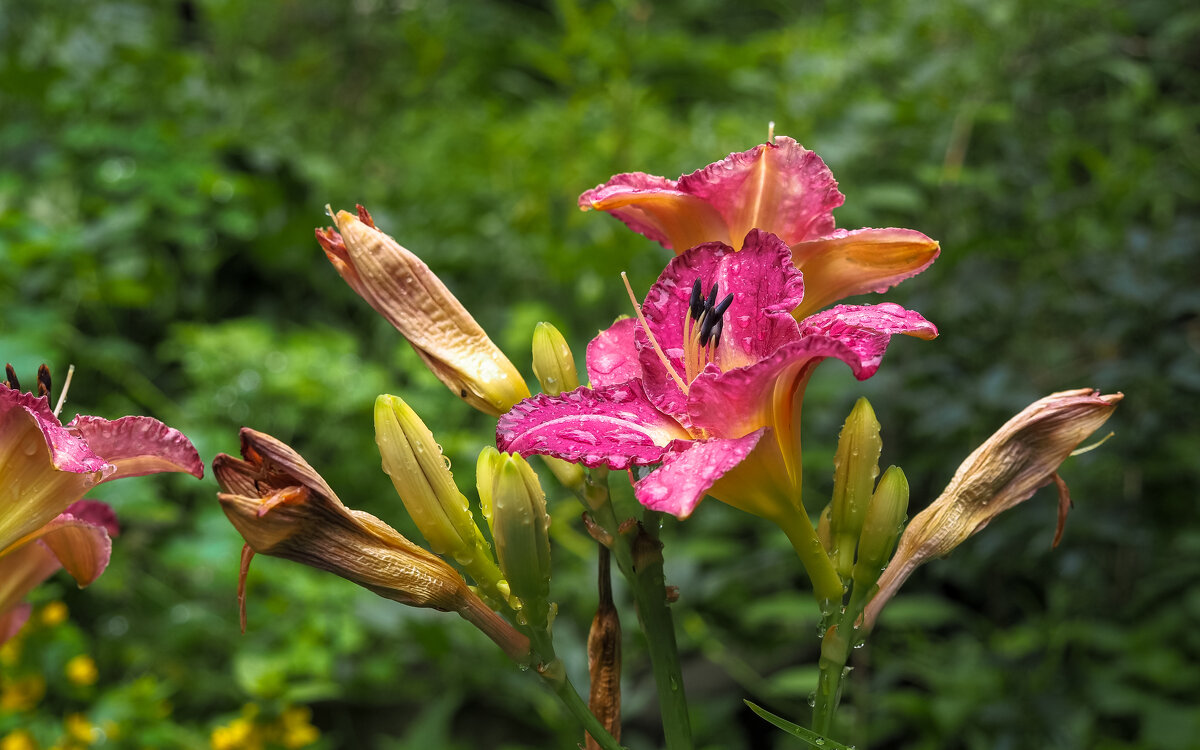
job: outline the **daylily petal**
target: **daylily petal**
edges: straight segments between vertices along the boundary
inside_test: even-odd
[[[802,274],[793,267],[789,247],[773,234],[753,229],[745,237],[742,250],[737,252],[727,245],[708,243],[693,248],[672,260],[647,293],[642,309],[650,329],[674,365],[682,368],[683,344],[683,322],[686,317],[693,283],[699,278],[705,294],[717,283],[719,299],[732,292],[734,299],[724,315],[725,327],[717,360],[724,370],[742,366],[759,359],[796,338],[797,328],[792,324],[790,313],[804,298],[805,286]],[[643,370],[662,369],[661,361],[654,367],[643,357]],[[643,332],[637,339],[642,350],[649,344]]]
[[[0,552],[52,520],[115,469],[89,449],[85,441],[61,426],[50,411],[46,397],[34,397],[0,385],[0,473],[5,479],[0,485],[0,506],[5,509],[0,515]]]
[[[732,242],[725,220],[714,206],[702,199],[688,194],[678,188],[676,181],[640,173],[617,174],[606,183],[584,193],[579,198],[580,209],[586,210],[593,209],[607,211],[635,231],[679,253],[701,243],[712,241]]]
[[[688,409],[694,425],[714,435],[728,437],[743,435],[764,425],[775,425],[773,401],[777,392],[792,393],[801,380],[807,376],[819,361],[827,357],[835,357],[848,363],[856,373],[862,371],[860,359],[850,347],[836,339],[824,336],[810,336],[779,349],[771,356],[749,366],[721,373],[711,369],[700,374],[691,384],[688,401]]]
[[[601,332],[587,345],[586,361],[590,384],[593,388],[623,383],[640,376],[641,372],[634,335],[639,323],[636,318],[625,318],[615,321],[612,326]]]
[[[14,609],[29,592],[56,572],[61,567],[58,560],[48,547],[38,542],[33,542],[0,556],[0,643],[15,633],[25,621],[18,613],[11,615],[6,627],[4,615]]]
[[[116,471],[103,481],[166,472],[184,472],[199,478],[203,478],[204,466],[195,448],[184,434],[153,418],[138,416],[129,416],[110,421],[99,417],[79,415],[66,427],[79,433],[87,443],[88,448],[116,467]]]
[[[111,557],[112,543],[110,535],[105,525],[98,525],[65,513],[36,531],[33,537],[48,548],[61,566],[73,577],[82,589],[96,580],[107,566]],[[25,546],[36,546],[30,543]]]
[[[968,538],[982,529],[998,514],[1028,499],[1038,489],[1053,481],[1060,465],[1078,445],[1107,420],[1123,397],[1121,393],[1103,395],[1091,388],[1054,393],[1031,404],[1007,422],[964,460],[941,495],[911,520],[901,537],[895,554],[878,581],[879,591],[869,603],[864,616],[865,628],[870,628],[884,605],[918,566],[930,559],[943,557]]]
[[[797,319],[802,319],[840,299],[869,292],[882,292],[904,280],[921,272],[934,262],[940,252],[938,243],[919,232],[907,229],[888,228],[880,229],[839,230],[828,236],[791,245],[793,261],[804,274],[807,295],[794,314]]]
[[[639,381],[594,389],[580,388],[553,398],[542,394],[521,402],[500,418],[497,428],[497,445],[502,451],[519,453],[526,457],[534,453],[553,456],[591,467],[607,466],[612,469],[626,469],[633,465],[647,465],[660,461],[672,440],[689,438],[688,432],[673,419],[657,410],[647,397]]]
[[[902,334],[930,341],[938,335],[937,328],[920,314],[893,303],[883,303],[876,305],[858,306],[840,305],[808,317],[799,323],[802,336],[826,336],[839,340],[856,352],[858,364],[849,362],[858,379],[863,380],[873,375],[878,368],[891,335]]]
[[[375,227],[365,210],[360,207],[357,217],[345,211],[336,213],[337,232],[331,229],[317,230],[317,238],[330,261],[351,287],[406,338],[433,373],[453,392],[481,411],[497,416],[530,393],[521,375],[462,305],[422,260]]]
[[[662,458],[662,466],[635,484],[635,495],[642,505],[652,510],[670,513],[681,519],[688,517],[709,489],[724,475],[744,460],[752,451],[766,432],[765,428],[739,438],[692,441],[681,446],[682,450],[668,453]]]
[[[49,448],[51,462],[56,470],[81,474],[100,472],[111,473],[112,469],[104,459],[94,453],[83,439],[62,426],[51,410],[48,397],[23,393],[0,384],[0,430],[8,431],[15,428],[8,420],[22,417],[31,421],[41,433],[45,445]],[[21,447],[26,455],[32,454],[27,442]]]
[[[675,181],[639,173],[621,174],[580,196],[580,208],[607,210],[634,230],[679,253],[704,242],[717,241],[732,245],[756,227],[779,235],[788,245],[829,234],[834,228],[832,211],[845,201],[824,161],[789,137],[780,136],[744,152],[735,154]]]
[[[745,152],[731,154],[725,159],[681,178],[678,184],[680,191],[700,198],[714,206],[724,219],[733,238],[743,238],[753,227],[774,233],[789,245],[826,235],[834,230],[833,210],[844,203],[844,199],[831,172],[821,158],[789,137],[778,136],[770,143],[761,144]]]
[[[18,605],[6,611],[0,610],[0,645],[18,633],[30,616],[32,608],[28,603]]]

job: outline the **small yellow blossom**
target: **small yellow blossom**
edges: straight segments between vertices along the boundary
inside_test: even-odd
[[[74,741],[90,744],[99,738],[99,732],[96,728],[85,715],[80,713],[75,713],[70,715],[65,719],[64,723],[67,734],[70,739]]]
[[[290,750],[296,750],[310,745],[316,742],[320,736],[320,731],[311,724],[311,711],[308,707],[299,706],[286,709],[279,719],[282,726],[282,744]]]
[[[73,657],[66,665],[65,672],[70,682],[78,686],[86,686],[94,684],[98,678],[98,671],[94,661],[90,656],[85,654]]]
[[[46,605],[42,610],[40,614],[40,619],[42,624],[47,627],[54,627],[61,624],[67,620],[69,614],[69,610],[66,604],[61,601],[53,601]]]
[[[210,743],[212,750],[258,750],[264,746],[258,731],[253,722],[245,718],[236,718],[227,725],[216,727],[210,735]]]
[[[20,644],[21,640],[20,633],[0,646],[0,665],[8,666],[12,666],[16,664],[21,654],[21,648]]]
[[[38,750],[38,744],[31,734],[27,730],[18,729],[5,736],[0,742],[0,750]]]
[[[0,693],[0,711],[11,712],[17,712],[28,711],[38,704],[45,692],[45,680],[39,675],[29,675],[24,677],[6,681]],[[5,750],[1,746],[0,750]]]

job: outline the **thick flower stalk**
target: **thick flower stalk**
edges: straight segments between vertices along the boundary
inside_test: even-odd
[[[736,247],[752,228],[772,232],[791,247],[794,263],[804,273],[807,293],[794,312],[799,320],[843,298],[868,292],[881,292],[926,269],[938,256],[939,244],[917,231],[896,228],[836,230],[832,212],[845,201],[831,172],[819,156],[784,135],[744,152],[730,154],[727,158],[674,180],[638,172],[621,174],[579,196],[580,208],[607,211],[633,229],[679,254],[696,245],[716,241]]]
[[[552,398],[542,394],[518,405],[498,422],[497,440],[503,450],[550,455],[594,467],[660,466],[634,485],[637,498],[646,507],[686,518],[705,494],[776,522],[788,533],[825,599],[840,598],[841,585],[824,552],[808,543],[816,537],[799,501],[800,478],[798,422],[804,389],[815,366],[828,356],[843,360],[860,380],[875,373],[893,333],[932,339],[937,329],[918,314],[889,303],[873,306],[838,306],[798,322],[790,315],[804,297],[804,283],[786,244],[773,235],[753,229],[739,251],[719,243],[702,244],[674,258],[646,296],[638,319],[620,320],[589,344],[587,363],[592,385]]]
[[[1089,388],[1055,393],[1036,401],[1013,417],[963,461],[940,497],[910,521],[899,541],[895,555],[878,580],[879,590],[867,607],[863,624],[870,629],[884,606],[916,568],[928,560],[943,557],[987,525],[998,514],[1028,499],[1041,487],[1055,481],[1059,491],[1060,527],[1070,502],[1065,483],[1057,475],[1058,468],[1074,449],[1106,421],[1123,397],[1120,393],[1103,395]]]
[[[150,417],[125,417],[114,421],[80,414],[64,427],[49,405],[49,374],[45,367],[39,375],[39,396],[22,392],[10,366],[7,380],[0,384],[0,578],[9,579],[0,595],[0,615],[7,623],[0,631],[15,632],[27,611],[16,606],[35,580],[42,580],[61,565],[84,587],[90,583],[105,569],[111,552],[110,529],[116,530],[110,512],[100,509],[100,503],[78,503],[92,487],[111,480],[163,472],[185,472],[201,478],[204,468],[194,447],[183,434]]]
[[[267,435],[244,427],[241,433],[242,460],[221,453],[214,459],[213,470],[222,491],[218,496],[224,512],[253,552],[279,557],[331,572],[386,598],[412,606],[457,612],[487,635],[514,660],[527,661],[529,648],[527,639],[485,605],[456,570],[435,555],[413,543],[375,516],[346,507],[317,471],[290,447]],[[242,571],[242,591],[248,562],[246,558]]]
[[[331,263],[352,288],[403,335],[428,367],[451,391],[474,407],[496,417],[530,394],[521,375],[463,306],[423,261],[376,227],[368,212],[359,205],[357,216],[341,210],[333,216],[337,228],[316,229],[316,237]]]

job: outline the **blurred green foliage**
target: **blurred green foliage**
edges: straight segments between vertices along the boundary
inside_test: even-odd
[[[1078,505],[1059,550],[1050,551],[1055,503],[1040,495],[910,581],[855,662],[840,731],[860,748],[1191,748],[1199,731],[1200,526],[1194,495],[1200,480],[1200,132],[1200,9],[1187,2],[981,0],[851,5],[821,2],[445,2],[440,0],[91,2],[0,2],[0,357],[30,374],[40,362],[78,366],[67,413],[150,413],[189,433],[205,458],[237,448],[237,427],[248,424],[294,444],[351,503],[415,535],[378,464],[369,409],[377,392],[399,392],[433,427],[468,491],[475,457],[493,425],[448,394],[386,324],[338,278],[311,237],[325,206],[367,205],[380,226],[428,261],[526,374],[533,324],[549,319],[568,335],[580,360],[588,337],[629,306],[615,274],[624,269],[645,289],[668,255],[609,218],[576,211],[577,193],[623,170],[677,176],[762,140],[769,120],[826,158],[847,197],[839,226],[912,226],[943,242],[934,268],[888,294],[941,326],[935,342],[897,341],[878,376],[859,385],[836,363],[817,372],[804,411],[808,502],[819,509],[828,497],[837,427],[858,395],[870,396],[884,427],[884,462],[905,466],[917,510],[936,494],[966,453],[1020,407],[1052,390],[1091,385],[1128,394],[1110,424],[1117,438],[1064,467]],[[308,705],[323,748],[573,747],[577,733],[551,696],[457,618],[399,607],[319,572],[260,558],[250,574],[249,631],[239,637],[234,593],[240,540],[216,507],[214,482],[172,477],[102,487],[125,525],[109,572],[84,593],[58,578],[34,599],[69,603],[69,623],[31,631],[4,667],[6,691],[21,674],[45,674],[44,694],[26,708],[0,708],[0,734],[24,727],[45,747],[66,733],[64,718],[77,714],[104,730],[106,747],[215,747],[248,725],[282,727]],[[816,674],[816,611],[783,535],[713,501],[689,521],[666,528],[668,580],[682,591],[676,610],[697,734],[707,748],[784,748],[789,740],[742,705],[745,696],[803,724]],[[575,501],[555,500],[557,635],[578,685],[585,683],[582,647],[595,596]],[[630,747],[654,746],[657,716],[642,645],[627,607],[625,738]],[[81,653],[94,657],[99,682],[83,687],[62,680],[63,661]]]

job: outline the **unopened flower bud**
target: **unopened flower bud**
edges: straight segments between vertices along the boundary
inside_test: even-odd
[[[516,454],[500,454],[495,462],[491,492],[493,534],[500,566],[513,594],[521,601],[523,618],[532,627],[546,627],[549,610],[548,600],[550,572],[549,517],[546,511],[545,497],[534,471],[524,459]]]
[[[369,214],[360,205],[357,216],[341,210],[334,217],[337,228],[318,229],[316,235],[329,260],[350,286],[405,337],[432,372],[454,393],[474,407],[493,416],[499,416],[530,394],[521,375],[463,306],[423,261],[376,227]]]
[[[837,571],[843,579],[850,577],[855,559],[855,550],[876,478],[879,473],[878,461],[882,446],[880,427],[872,408],[866,398],[859,398],[842,428],[834,461],[835,469],[831,519],[832,553]]]
[[[439,445],[431,432],[415,412],[400,397],[384,394],[377,398],[374,411],[377,444],[382,458],[382,464],[410,516],[435,553],[454,557],[486,592],[490,593],[501,576],[493,560],[489,545],[476,524],[467,499],[458,489]]]
[[[906,516],[909,498],[909,485],[903,470],[893,465],[882,476],[867,508],[858,545],[857,559],[852,573],[857,591],[860,586],[864,591],[877,581],[894,548],[902,524]]]
[[[534,372],[541,385],[543,392],[550,396],[557,396],[563,392],[574,390],[580,386],[576,366],[569,346],[565,339],[555,326],[547,322],[539,322],[535,328],[532,347]]]

